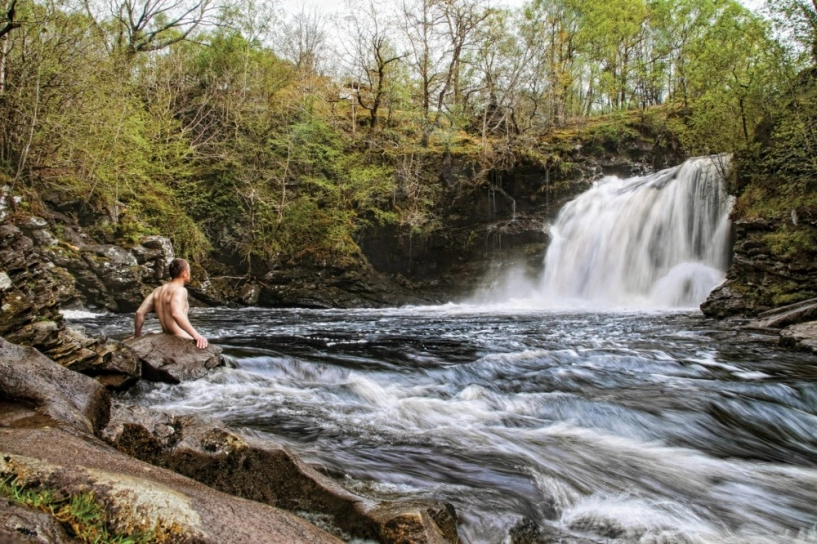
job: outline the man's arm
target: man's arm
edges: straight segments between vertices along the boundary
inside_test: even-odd
[[[195,341],[198,348],[203,349],[207,347],[208,343],[207,339],[200,335],[190,323],[187,314],[187,289],[181,288],[174,294],[171,300],[171,316],[180,328],[189,334]]]
[[[147,296],[136,312],[134,326],[134,337],[138,339],[141,335],[143,325],[146,314],[154,310],[154,292]]]

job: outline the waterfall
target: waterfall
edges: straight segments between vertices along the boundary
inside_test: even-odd
[[[552,238],[545,259],[545,271],[539,295],[546,304],[577,299],[591,304],[636,307],[688,307],[700,305],[712,289],[724,280],[731,250],[729,214],[733,200],[726,192],[722,173],[729,161],[723,155],[691,159],[681,165],[648,176],[625,179],[609,176],[602,179],[563,208],[550,230]]]

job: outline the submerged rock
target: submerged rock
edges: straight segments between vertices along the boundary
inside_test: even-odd
[[[452,506],[436,501],[373,501],[351,493],[333,480],[306,465],[276,443],[239,435],[219,425],[189,417],[176,417],[142,407],[118,405],[113,410],[111,421],[103,433],[105,439],[122,451],[153,464],[167,468],[227,493],[312,517],[320,517],[337,535],[376,540],[387,543],[458,543],[456,515]]]
[[[212,344],[204,349],[197,348],[194,341],[163,333],[147,334],[138,338],[126,340],[124,344],[134,352],[141,362],[142,366],[142,376],[145,380],[177,384],[183,381],[199,379],[218,366],[227,366],[227,361],[222,355],[222,349]]]
[[[522,518],[511,527],[503,544],[596,544],[598,541],[571,534],[549,526],[538,525],[532,520],[528,518]]]

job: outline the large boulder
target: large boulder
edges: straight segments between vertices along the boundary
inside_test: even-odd
[[[91,378],[67,369],[53,362],[33,348],[18,346],[0,338],[0,400],[25,401],[35,406],[39,412],[48,416],[59,422],[67,423],[77,430],[88,433],[98,432],[107,423],[110,409],[110,395],[104,387]]]
[[[215,423],[190,417],[177,417],[137,406],[115,405],[110,422],[101,436],[125,453],[185,475],[221,491],[319,519],[338,536],[371,539],[386,543],[458,543],[456,515],[452,506],[438,501],[373,501],[350,492],[335,481],[304,464],[280,445],[270,441],[239,435]]]
[[[142,462],[117,451],[91,436],[78,434],[67,428],[48,426],[0,427],[0,480],[13,481],[15,485],[69,499],[81,495],[88,497],[101,509],[104,524],[112,534],[122,536],[151,534],[151,542],[163,542],[207,544],[245,544],[249,543],[282,544],[338,544],[339,540],[304,520],[291,514],[267,505],[227,495],[171,471]]]
[[[68,271],[73,277],[84,305],[119,312],[131,312],[136,310],[147,295],[164,280],[168,279],[168,264],[174,257],[173,247],[169,239],[159,236],[150,236],[142,239],[141,243],[129,248],[108,244],[96,244],[79,226],[62,226],[62,231],[65,243],[41,247],[39,251],[42,257]]]
[[[807,322],[789,326],[782,330],[780,334],[780,345],[785,347],[817,353],[817,321]]]
[[[142,376],[145,380],[177,384],[183,381],[195,380],[205,376],[211,370],[219,366],[224,366],[228,363],[222,355],[222,349],[212,344],[204,349],[198,349],[192,340],[162,333],[157,333],[126,340],[125,345],[133,351],[140,360],[142,365]]]

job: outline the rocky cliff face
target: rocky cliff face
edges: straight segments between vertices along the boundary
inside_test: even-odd
[[[801,73],[796,83],[770,109],[773,113],[759,126],[752,146],[735,155],[733,162],[735,169],[732,189],[737,198],[733,215],[736,227],[734,260],[724,285],[714,291],[702,308],[707,315],[722,317],[739,314],[752,316],[774,307],[784,306],[817,296],[817,172],[812,151],[817,139],[814,132],[803,128],[817,124],[817,69],[812,68]]]
[[[542,273],[544,257],[550,240],[547,228],[564,205],[605,175],[627,177],[645,174],[679,164],[686,158],[677,146],[664,144],[655,133],[642,127],[632,128],[614,134],[593,132],[573,134],[543,145],[539,156],[513,156],[504,167],[492,169],[482,177],[473,157],[441,156],[433,168],[437,171],[444,196],[438,200],[443,204],[433,211],[437,226],[418,233],[407,227],[389,226],[370,227],[361,233],[358,241],[366,257],[376,270],[386,274],[398,284],[440,301],[472,294],[480,287],[488,284],[512,268],[519,269],[533,279]]]
[[[795,210],[787,221],[796,216],[798,225],[786,225],[784,221],[756,220],[737,220],[735,224],[735,238],[733,262],[728,271],[726,282],[714,290],[701,308],[706,315],[719,318],[739,315],[744,316],[755,316],[770,309],[817,296],[817,247],[811,256],[781,254],[772,247],[777,233],[790,227],[796,227],[802,231],[817,233],[817,213],[809,214],[801,210],[799,214]]]
[[[147,287],[141,280],[146,269],[155,274],[149,267],[138,268],[135,260],[125,259],[123,248],[90,244],[75,232],[67,236],[81,246],[58,240],[50,231],[47,220],[34,216],[8,218],[0,224],[0,336],[14,343],[36,348],[53,360],[70,369],[97,377],[105,384],[113,388],[127,387],[139,377],[138,360],[117,342],[102,338],[88,338],[82,329],[67,326],[61,312],[62,308],[80,305],[88,305],[117,310],[131,308],[140,303],[142,294]],[[68,232],[71,227],[58,224]]]

